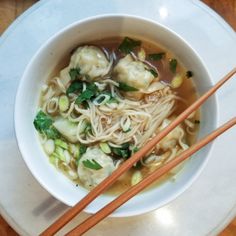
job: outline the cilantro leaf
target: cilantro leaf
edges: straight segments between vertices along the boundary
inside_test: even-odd
[[[160,52],[162,53],[156,53],[150,54],[148,55],[148,59],[155,61],[160,60],[162,59],[165,54],[165,52]]]
[[[178,64],[177,60],[173,58],[173,60],[172,58],[169,62],[169,66],[170,70],[172,73],[176,73],[177,64]]]
[[[89,100],[95,96],[98,91],[98,87],[94,84],[93,83],[91,84],[87,84],[87,86],[86,90],[81,93],[76,99],[75,103],[78,105],[79,105],[85,101]]]
[[[48,116],[42,111],[40,110],[37,114],[35,120],[34,119],[34,124],[35,128],[39,131],[49,128],[52,124],[53,123],[52,119]]]
[[[77,103],[75,104],[79,104],[78,105],[87,100],[88,100],[94,96],[94,95],[93,91],[86,89],[88,90],[86,90],[80,94],[77,98],[75,102]]]
[[[83,87],[83,83],[80,81],[73,81],[68,88],[66,92],[67,95],[71,94],[69,93],[81,92]]]
[[[134,87],[128,85],[124,83],[120,82],[119,85],[119,87],[118,88],[123,91],[138,91],[138,89]]]
[[[71,78],[71,80],[75,80],[79,77],[80,73],[80,68],[78,67],[76,68],[74,68],[70,69],[69,74]]]
[[[82,160],[83,165],[87,168],[94,169],[94,170],[98,170],[102,168],[103,168],[95,159],[89,160],[88,159],[83,161]]]
[[[125,37],[121,43],[118,48],[120,52],[121,51],[123,53],[127,54],[133,51],[134,49],[135,48],[141,45],[141,41],[139,40],[134,40],[128,37]]]
[[[50,139],[55,139],[60,138],[60,134],[56,128],[52,126],[53,127],[48,128],[50,129],[45,130],[45,132],[46,136]]]
[[[41,133],[46,135],[49,139],[55,139],[60,137],[60,134],[54,126],[53,128],[53,120],[46,114],[42,111],[39,111],[36,116],[33,123],[36,129],[37,130]]]

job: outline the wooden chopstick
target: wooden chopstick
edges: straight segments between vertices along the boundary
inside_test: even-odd
[[[236,117],[235,117],[205,137],[173,159],[155,171],[150,174],[137,184],[130,188],[100,210],[95,214],[88,218],[83,222],[68,233],[66,236],[77,236],[81,235],[86,232],[95,225],[114,211],[131,198],[158,179],[160,177],[165,174],[199,150],[217,137],[236,124]]]
[[[175,120],[152,139],[143,147],[133,155],[127,160],[107,178],[98,185],[93,189],[82,199],[73,207],[66,212],[51,225],[44,231],[39,235],[44,236],[48,236],[53,235],[63,227],[67,223],[79,213],[88,205],[98,196],[114,183],[119,177],[136,163],[142,157],[150,150],[163,138],[172,130],[177,126],[193,112],[199,108],[209,97],[213,94],[227,81],[236,73],[236,68],[232,69],[226,76],[218,82],[189,107],[175,119]]]

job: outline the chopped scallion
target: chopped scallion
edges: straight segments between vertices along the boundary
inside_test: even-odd
[[[101,150],[106,154],[112,153],[111,152],[111,150],[108,144],[106,143],[100,143],[99,145]]]
[[[181,75],[178,75],[174,76],[174,77],[171,82],[171,87],[176,89],[177,88],[178,88],[182,85],[183,81],[183,77]]]
[[[131,183],[132,186],[137,184],[138,183],[143,179],[141,171],[137,171],[139,170],[135,171],[133,175],[132,174]]]
[[[55,141],[55,145],[60,147],[64,149],[68,149],[68,144],[60,139],[56,139]]]
[[[101,105],[105,104],[110,100],[111,96],[107,94],[103,93],[99,95],[93,100],[93,104],[99,106],[97,105]]]
[[[66,95],[62,95],[61,97],[60,95],[59,102],[59,107],[60,111],[65,112],[69,107],[69,100],[67,96]]]

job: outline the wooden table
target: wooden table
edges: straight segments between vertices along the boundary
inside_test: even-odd
[[[8,27],[10,23],[14,21],[14,19],[32,5],[39,0],[0,0],[0,36],[7,27]],[[217,12],[236,30],[236,0],[203,0],[206,4],[212,8]],[[14,236],[18,235],[5,221],[0,215],[0,236]],[[219,236],[236,236],[236,217],[229,225]]]

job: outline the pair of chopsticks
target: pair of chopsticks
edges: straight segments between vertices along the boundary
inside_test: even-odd
[[[127,160],[107,178],[92,190],[81,200],[73,207],[66,212],[44,231],[39,235],[44,236],[48,236],[53,235],[57,232],[88,205],[98,196],[114,183],[120,176],[130,168],[147,153],[158,144],[157,143],[184,120],[193,112],[196,110],[213,94],[227,81],[236,73],[236,67],[225,76],[225,77],[218,82],[182,113],[170,124],[131,157]],[[166,173],[210,142],[227,130],[236,124],[236,117],[235,117],[199,141],[157,170],[153,172],[137,184],[133,186],[115,199],[96,213],[88,218],[83,222],[68,233],[67,236],[77,235],[82,235],[95,225],[114,211],[127,201]]]

